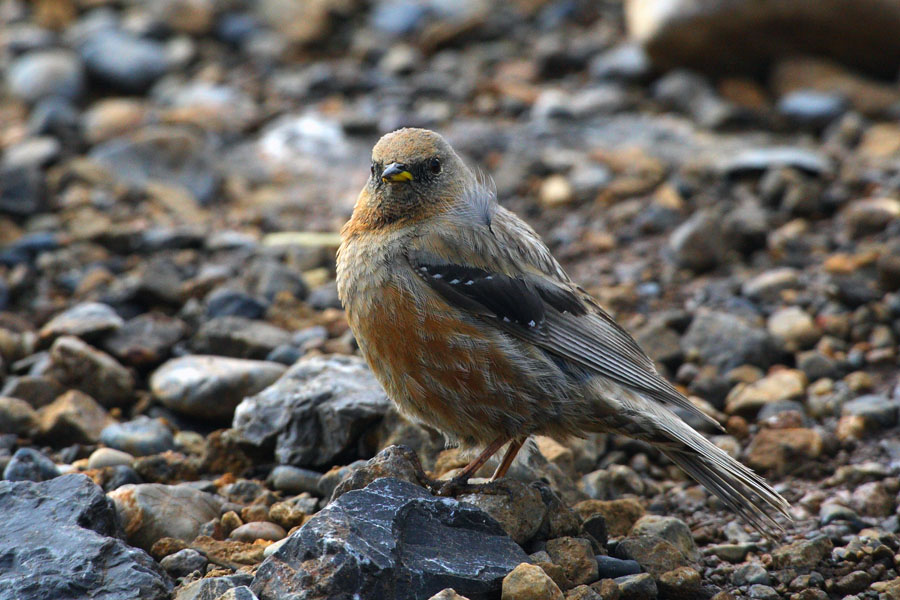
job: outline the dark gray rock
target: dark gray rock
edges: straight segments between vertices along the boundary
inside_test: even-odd
[[[655,600],[658,595],[658,589],[654,578],[648,573],[641,573],[639,574],[626,576],[615,579],[623,598],[630,600]]]
[[[97,302],[86,302],[74,306],[57,315],[43,326],[39,333],[42,339],[53,340],[62,335],[70,335],[85,339],[91,339],[103,334],[116,330],[124,324],[124,320],[108,305]]]
[[[41,171],[35,168],[13,167],[4,166],[0,172],[0,211],[19,216],[28,216],[39,212],[45,208],[47,203],[46,189]],[[0,263],[13,264],[28,262],[40,251],[28,245],[33,239],[21,240],[0,252]],[[48,238],[48,234],[39,234],[35,236],[40,240]]]
[[[11,481],[25,481],[40,482],[52,479],[59,476],[59,472],[52,460],[36,450],[29,448],[19,448],[3,471],[3,479]]]
[[[127,404],[134,400],[135,379],[131,372],[106,353],[87,344],[80,339],[72,336],[61,336],[55,340],[50,350],[51,367],[49,373],[62,383],[85,392],[106,408]]]
[[[748,363],[765,369],[778,359],[777,343],[766,330],[738,316],[718,311],[703,311],[696,315],[681,341],[686,355],[697,354],[705,364],[716,365],[721,372]]]
[[[766,585],[770,584],[770,578],[768,573],[764,567],[757,563],[748,563],[738,566],[732,576],[732,583],[736,586],[755,585],[753,584]]]
[[[668,240],[668,251],[677,266],[699,272],[714,268],[724,260],[727,250],[722,233],[721,222],[712,211],[699,211],[673,231]]]
[[[366,428],[384,416],[390,405],[388,398],[362,359],[355,357],[333,355],[303,359],[290,368],[276,383],[254,396],[245,399],[236,409],[233,426],[251,444],[262,447],[274,444],[277,463],[316,468],[333,464],[338,457],[346,458],[355,452],[359,437]]]
[[[174,439],[171,431],[159,420],[140,415],[131,421],[109,425],[101,432],[100,441],[110,447],[127,452],[135,456],[146,456],[176,449]]]
[[[63,598],[102,598],[106,600],[124,600],[138,597],[144,600],[169,600],[171,584],[162,569],[143,551],[130,547],[118,538],[121,534],[112,504],[98,487],[87,476],[73,474],[63,476],[44,483],[0,482],[0,514],[4,515],[4,525],[0,530],[0,600],[57,600]]]
[[[783,146],[754,148],[740,151],[733,155],[723,158],[720,164],[720,169],[724,174],[732,176],[750,173],[760,173],[774,168],[785,167],[790,167],[812,175],[820,175],[829,173],[833,170],[833,165],[829,158],[821,153],[799,147]]]
[[[249,319],[262,319],[265,315],[269,303],[239,290],[224,288],[220,288],[211,293],[206,300],[207,304],[206,316],[210,319],[221,317],[241,317]]]
[[[315,495],[319,495],[318,481],[322,474],[318,472],[289,465],[279,465],[274,468],[270,474],[268,480],[269,485],[276,490],[291,494],[299,494],[305,492]]]
[[[90,75],[103,83],[123,92],[138,93],[145,90],[166,72],[167,64],[164,46],[152,40],[143,39],[122,31],[107,29],[99,31],[92,35],[81,45],[80,53]]]
[[[900,399],[891,399],[881,395],[869,394],[857,398],[844,404],[842,409],[843,415],[852,415],[864,417],[871,425],[886,429],[894,426],[898,420],[898,409],[900,409]]]
[[[616,578],[640,573],[641,568],[639,563],[633,560],[625,560],[599,554],[596,558],[598,563],[599,571],[599,579]]]
[[[192,346],[195,352],[201,354],[212,354],[240,358],[263,359],[278,346],[290,343],[292,335],[287,331],[265,322],[237,316],[226,316],[212,319],[203,323],[192,340]]]
[[[184,322],[176,318],[157,313],[146,313],[129,320],[117,330],[103,340],[104,349],[125,364],[140,367],[158,364],[166,359],[175,344],[187,334],[187,327]]]
[[[473,600],[485,600],[498,596],[504,575],[529,558],[486,513],[455,500],[435,497],[416,485],[385,477],[362,489],[348,492],[316,515],[260,566],[251,587],[261,600],[288,598],[303,600],[355,597],[361,599],[390,598],[400,600],[427,598],[448,587]]]
[[[184,577],[195,571],[202,571],[206,566],[208,562],[205,556],[192,548],[187,548],[164,557],[159,563],[172,577]]]

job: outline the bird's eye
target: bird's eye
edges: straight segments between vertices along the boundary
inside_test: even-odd
[[[376,175],[376,165],[374,161],[371,165],[370,170],[371,176],[374,178]]]
[[[437,158],[431,158],[429,162],[429,168],[432,174],[436,174],[440,173],[442,169],[441,161]]]

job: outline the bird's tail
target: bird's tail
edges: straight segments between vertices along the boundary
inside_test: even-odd
[[[647,442],[656,447],[682,469],[767,538],[774,539],[785,530],[775,518],[780,515],[790,522],[789,503],[761,477],[729,455],[691,427],[667,408],[652,400],[630,390],[618,388],[613,396],[618,400],[617,410],[604,412],[604,430],[621,433]]]
[[[691,434],[682,437],[675,443],[662,445],[661,451],[694,479],[714,494],[727,506],[769,539],[774,539],[785,530],[774,517],[781,514],[790,522],[789,503],[762,478],[747,467],[732,458],[697,432],[687,427]]]

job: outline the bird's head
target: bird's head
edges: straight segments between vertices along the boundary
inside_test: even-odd
[[[441,135],[429,130],[410,128],[405,128],[384,135],[373,148],[370,176],[363,193],[366,207],[379,222],[385,225],[402,222],[415,221],[438,213],[459,199],[466,188],[474,180],[472,174],[452,148]]]

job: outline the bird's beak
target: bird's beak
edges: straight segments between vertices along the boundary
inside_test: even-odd
[[[383,182],[404,182],[413,180],[413,175],[408,171],[406,165],[398,163],[391,163],[386,167],[382,173],[381,178]]]

